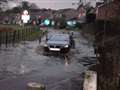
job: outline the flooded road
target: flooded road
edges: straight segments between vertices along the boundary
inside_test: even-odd
[[[93,46],[92,48],[92,43],[85,39],[78,31],[74,32],[75,48],[76,49],[71,49],[69,56],[70,60],[65,60],[63,56],[61,55],[49,55],[47,56],[42,53],[43,51],[41,45],[40,43],[39,45],[39,41],[28,41],[22,42],[14,47],[6,48],[8,49],[1,48],[0,53],[0,90],[26,90],[27,83],[32,82],[38,82],[43,84],[46,86],[46,90],[82,90],[83,74],[88,68],[91,65],[96,63],[96,59],[94,53]],[[50,32],[59,32],[56,30],[50,30]],[[43,40],[41,41],[44,41],[44,37]]]

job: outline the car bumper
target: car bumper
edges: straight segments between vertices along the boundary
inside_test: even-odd
[[[62,49],[58,48],[49,48],[50,51],[60,51]]]
[[[51,51],[56,52],[66,53],[69,52],[70,48],[52,48],[44,47],[44,50],[47,52]]]

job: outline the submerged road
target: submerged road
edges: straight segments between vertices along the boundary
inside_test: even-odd
[[[6,48],[1,48],[0,53],[0,90],[26,90],[27,86],[27,83],[32,82],[38,82],[43,84],[46,86],[46,90],[82,90],[83,76],[83,72],[85,72],[88,68],[90,66],[96,63],[96,59],[94,53],[93,46],[92,48],[92,43],[83,37],[80,32],[75,31],[74,33],[75,47],[75,48],[70,50],[69,56],[70,60],[65,60],[63,59],[65,58],[60,55],[50,55],[46,56],[42,53],[43,51],[38,41],[29,41],[21,42],[20,44],[16,44],[16,46],[5,49]],[[61,32],[60,30],[50,30],[48,31],[52,33]],[[44,40],[45,39],[41,40],[44,41]]]

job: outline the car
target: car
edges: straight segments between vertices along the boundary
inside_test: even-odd
[[[43,23],[42,22],[39,26],[42,28],[46,27],[47,26]]]
[[[46,39],[46,43],[44,45],[44,50],[45,52],[54,51],[65,53],[69,52],[69,51],[71,47],[71,39],[69,34],[50,34],[52,35],[48,35]]]

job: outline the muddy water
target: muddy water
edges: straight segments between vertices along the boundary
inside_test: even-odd
[[[96,60],[91,42],[87,41],[79,32],[74,32],[75,48],[76,49],[71,49],[70,53],[69,54],[69,60],[65,60],[63,56],[58,53],[53,55],[53,54],[47,56],[43,54],[43,51],[41,45],[38,41],[31,41],[21,42],[20,44],[16,44],[16,47],[7,48],[7,49],[2,48],[0,51],[0,90],[26,90],[26,86],[28,82],[38,82],[42,83],[46,85],[47,90],[81,90],[83,81],[83,72],[85,72],[88,68],[91,65],[96,63]],[[55,30],[56,31],[49,31],[52,32],[59,32]],[[44,41],[44,40],[45,39],[41,40]]]

